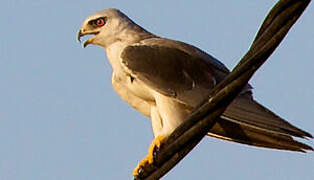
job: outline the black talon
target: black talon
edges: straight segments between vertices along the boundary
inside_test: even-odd
[[[138,176],[141,176],[144,172],[143,166],[142,168],[141,166],[138,170]]]
[[[137,172],[138,174],[132,178],[134,179],[132,180],[141,180],[143,175],[144,171],[143,167],[140,167]]]
[[[152,152],[153,158],[153,165],[156,165],[156,157],[159,152],[160,148],[161,147],[155,146],[153,150],[153,154]]]

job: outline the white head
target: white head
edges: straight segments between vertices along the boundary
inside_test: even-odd
[[[98,45],[105,48],[114,43],[118,41],[134,41],[145,38],[153,35],[148,32],[136,24],[124,14],[120,10],[111,8],[105,10],[99,11],[92,15],[87,18],[84,21],[78,33],[78,38],[79,42],[82,36],[89,35],[95,35],[83,43],[83,48],[90,44]]]

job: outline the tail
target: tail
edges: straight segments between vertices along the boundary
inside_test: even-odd
[[[236,98],[234,102],[233,101],[207,135],[225,140],[227,140],[249,145],[275,149],[305,152],[308,150],[314,151],[312,147],[303,143],[294,140],[293,137],[306,138],[313,138],[312,135],[292,125],[267,109],[254,100],[251,95],[243,95]]]

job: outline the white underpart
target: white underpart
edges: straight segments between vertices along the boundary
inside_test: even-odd
[[[163,123],[158,110],[157,106],[153,105],[155,106],[151,106],[151,115],[150,113],[152,127],[154,136],[156,137],[162,133],[163,131]]]
[[[167,135],[170,133],[184,121],[186,116],[188,115],[188,111],[187,111],[185,106],[177,101],[170,97],[165,96],[155,91],[154,95],[158,111],[162,120],[162,124],[163,126],[161,131],[159,135]]]
[[[121,61],[120,55],[122,50],[128,45],[120,41],[115,43],[114,43],[107,47],[106,50],[107,57],[113,69],[112,80],[112,84],[115,90],[120,96],[120,97],[134,108],[151,119],[153,132],[155,137],[162,135],[169,135],[175,128],[181,124],[187,114],[183,105],[171,98],[163,95],[159,93],[148,87],[136,78],[132,83],[130,78],[129,73],[124,70],[125,67],[121,65],[122,59]]]

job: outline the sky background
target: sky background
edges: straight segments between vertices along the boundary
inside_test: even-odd
[[[254,1],[248,0],[237,1],[205,0],[186,1],[172,0],[161,0],[157,1],[137,0],[128,1],[116,0],[70,0],[66,1],[56,0],[52,1],[34,0],[2,0],[0,8],[0,180],[83,180],[132,179],[131,173],[137,162],[145,156],[149,145],[153,137],[149,120],[121,100],[111,87],[111,68],[105,57],[103,49],[93,46],[83,49],[76,39],[76,34],[81,24],[86,17],[99,10],[112,7],[119,8],[140,25],[158,35],[190,43],[219,58],[227,67],[232,68],[247,50],[266,14],[275,3],[271,0]],[[314,22],[314,7],[312,3],[270,59],[255,75],[251,81],[254,87],[255,98],[263,104],[295,125],[314,134],[313,114],[314,110]],[[263,179],[293,180],[297,179],[314,180],[314,152],[305,154],[255,148],[206,137],[180,164],[164,177],[168,180],[215,179],[265,180]],[[305,142],[313,146],[313,140]]]

